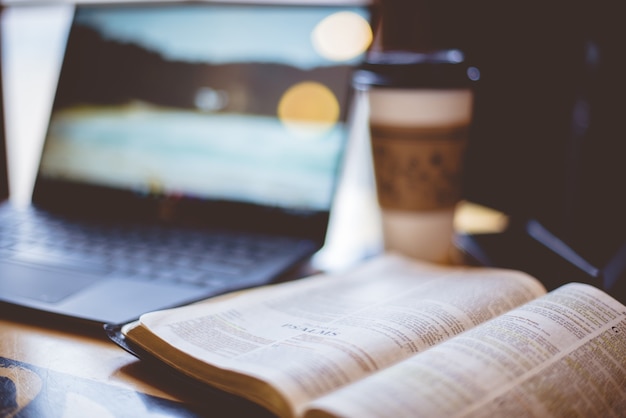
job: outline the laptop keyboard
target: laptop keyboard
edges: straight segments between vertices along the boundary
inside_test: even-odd
[[[240,277],[253,267],[257,268],[263,260],[294,249],[295,240],[262,236],[252,239],[249,235],[241,236],[216,232],[209,234],[200,231],[175,229],[144,225],[108,225],[71,221],[43,214],[29,212],[20,218],[13,213],[10,224],[4,218],[0,232],[0,257],[9,257],[14,261],[93,272],[104,277],[128,277],[138,280],[181,282],[202,286],[211,286]]]

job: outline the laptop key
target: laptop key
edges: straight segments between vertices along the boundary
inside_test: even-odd
[[[11,258],[13,260],[19,262],[31,263],[53,267],[71,269],[82,271],[101,272],[105,272],[106,268],[103,264],[89,259],[83,256],[79,257],[71,256],[65,253],[48,251],[37,251],[30,250],[26,252],[22,251],[18,251],[13,254]]]
[[[270,239],[260,238],[256,241],[242,241],[238,236],[217,234],[210,236],[193,231],[175,232],[158,228],[136,227],[122,227],[114,229],[103,229],[93,225],[68,225],[61,220],[52,218],[40,219],[36,228],[17,227],[12,233],[0,234],[7,246],[22,250],[12,258],[24,262],[34,262],[41,265],[102,272],[109,277],[129,277],[141,281],[183,282],[209,286],[231,279],[270,253],[279,251],[284,242],[274,242]]]

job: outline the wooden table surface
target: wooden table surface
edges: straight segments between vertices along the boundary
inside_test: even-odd
[[[35,315],[0,307],[0,417],[56,417],[60,418],[79,417],[216,417],[220,416],[253,417],[271,417],[269,413],[245,401],[208,388],[202,388],[178,376],[163,367],[139,360],[113,343],[99,326],[89,326],[68,322],[54,325]]]

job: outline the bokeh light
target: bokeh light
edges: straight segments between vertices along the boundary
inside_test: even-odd
[[[373,37],[372,29],[366,19],[359,15],[353,12],[344,11],[335,13],[327,17],[317,24],[312,33],[312,42],[315,49],[320,55],[327,59],[334,61],[346,61],[355,58],[367,50],[372,41]]]
[[[216,112],[225,108],[229,101],[228,92],[221,90],[217,90],[210,87],[202,87],[197,90],[194,100],[195,106],[200,110],[207,112]]]
[[[289,88],[283,95],[280,100],[277,111],[279,118],[284,125],[300,134],[307,135],[318,135],[332,128],[337,122],[340,116],[340,108],[338,100],[332,91],[327,87],[321,83],[310,81],[299,83]]]

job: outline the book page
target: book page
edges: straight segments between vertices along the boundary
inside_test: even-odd
[[[619,416],[623,414],[626,403],[624,392],[626,385],[626,308],[594,287],[580,284],[568,284],[543,297],[471,330],[430,350],[314,402],[307,417],[337,416],[398,417],[431,417],[436,416],[461,417],[522,416],[526,417]]]
[[[242,374],[254,376],[278,389],[290,402],[294,414],[308,401],[380,370],[435,345],[545,293],[545,289],[534,279],[522,273],[502,270],[440,267],[418,263],[395,255],[388,255],[372,261],[356,271],[337,276],[319,276],[251,291],[225,301],[145,315],[141,320],[141,324],[172,346],[206,363]],[[199,373],[212,384],[222,384],[229,379],[223,374],[213,380],[204,373]]]

